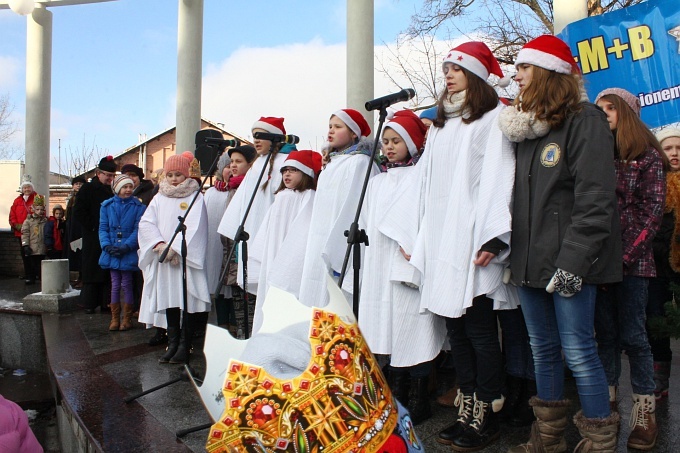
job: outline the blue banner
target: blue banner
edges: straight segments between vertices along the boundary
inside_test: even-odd
[[[589,97],[592,101],[602,89],[614,87],[624,88],[639,97],[642,107],[641,115],[644,122],[652,128],[680,121],[680,0],[651,0],[646,2],[599,16],[594,16],[569,24],[558,36],[569,44],[584,76]]]

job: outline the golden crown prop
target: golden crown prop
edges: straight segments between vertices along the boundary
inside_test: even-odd
[[[343,297],[342,303],[346,308],[345,315],[336,313],[330,305],[325,309],[314,308],[296,312],[297,317],[304,312],[311,321],[309,335],[311,358],[305,370],[292,379],[280,379],[273,376],[262,367],[234,358],[229,360],[221,390],[223,411],[210,430],[206,446],[207,452],[255,452],[328,453],[377,451],[393,432],[399,420],[398,409],[377,361],[366,344],[348,305]],[[273,291],[277,292],[276,309],[279,313],[292,312],[282,307],[281,291],[272,288],[266,297],[268,302]],[[260,332],[267,329],[267,317]],[[269,302],[263,306],[266,314]]]

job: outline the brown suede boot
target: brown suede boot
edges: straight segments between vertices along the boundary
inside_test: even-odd
[[[508,453],[531,453],[535,452],[556,453],[562,453],[567,451],[567,445],[564,437],[564,433],[567,426],[567,414],[569,410],[570,400],[548,401],[542,400],[535,396],[529,399],[529,403],[533,408],[534,414],[536,418],[532,425],[529,442],[511,448]]]
[[[654,395],[645,395],[633,394],[633,399],[634,403],[631,415],[630,423],[631,431],[627,443],[628,447],[640,450],[650,450],[655,446],[657,435],[657,427],[655,415],[655,399]]]
[[[443,394],[436,398],[436,401],[438,405],[445,407],[453,408],[456,407],[455,401],[458,394],[459,387],[456,385]]]
[[[132,323],[133,309],[133,305],[129,304],[123,303],[123,320],[120,326],[119,331],[126,331],[132,329],[133,325]]]
[[[117,304],[110,304],[111,313],[111,317],[112,316],[109,328],[110,331],[118,331],[120,326],[120,322],[121,304],[117,302]]]
[[[620,418],[618,412],[612,412],[607,418],[585,418],[581,410],[574,417],[574,422],[582,437],[582,439],[575,448],[574,453],[614,453],[617,451],[618,431]]]

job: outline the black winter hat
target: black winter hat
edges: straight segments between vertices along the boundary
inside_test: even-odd
[[[117,170],[117,166],[115,162],[113,157],[109,155],[101,159],[98,165],[98,169],[102,171],[110,172],[111,173],[115,173]]]
[[[229,157],[231,157],[233,152],[237,152],[243,155],[248,163],[251,163],[256,157],[256,152],[254,147],[249,145],[243,145],[230,149],[228,152]]]

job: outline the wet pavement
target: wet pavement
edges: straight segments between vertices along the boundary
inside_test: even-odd
[[[106,452],[159,451],[167,452],[204,451],[207,429],[186,435],[181,440],[174,437],[177,431],[209,423],[210,419],[192,385],[181,380],[126,404],[125,398],[182,376],[181,368],[176,365],[160,365],[157,360],[163,350],[162,346],[151,347],[146,344],[153,333],[137,324],[133,330],[125,332],[108,332],[109,315],[98,313],[88,315],[81,311],[66,315],[46,314],[42,316],[50,368],[50,380],[45,376],[30,376],[22,383],[0,376],[0,391],[5,397],[19,402],[40,404],[52,394],[50,382],[59,388],[62,400],[77,416],[87,428],[89,437]],[[680,393],[671,393],[668,399],[657,405],[658,440],[653,452],[680,452]],[[439,407],[433,402],[434,417],[416,428],[426,452],[451,452],[450,448],[436,442],[437,432],[454,421],[454,410]],[[502,424],[500,440],[482,451],[491,452],[506,452],[508,448],[528,439],[530,428],[513,428]],[[630,386],[626,379],[622,379],[619,401],[622,419],[618,451],[625,452],[627,435],[630,431],[628,422],[632,405]],[[19,279],[0,279],[0,308],[5,301],[16,302],[38,287],[28,288]],[[49,444],[45,451],[54,451],[54,429],[50,434],[49,409],[42,406],[43,423],[31,425],[41,441]],[[570,450],[578,443],[579,435],[571,423],[566,434]],[[573,413],[578,409],[574,381],[567,379],[567,396],[573,400]],[[190,363],[200,376],[206,368],[201,354]],[[679,385],[680,367],[672,369],[671,392]],[[628,364],[624,354],[622,376],[628,377]],[[673,340],[673,352],[680,355],[680,342]]]

